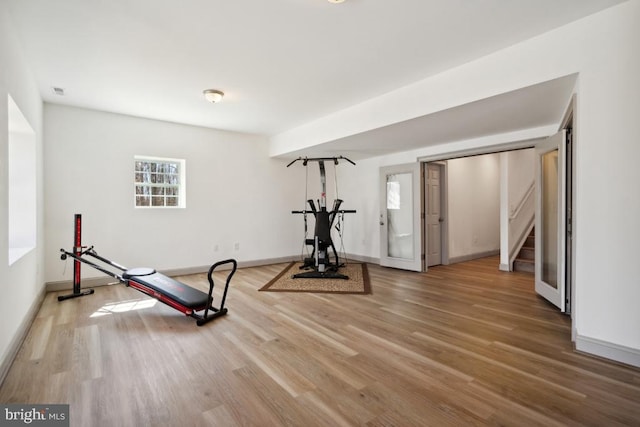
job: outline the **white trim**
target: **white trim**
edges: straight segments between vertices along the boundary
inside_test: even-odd
[[[491,250],[480,252],[454,257],[449,258],[449,264],[464,262],[487,257],[499,255],[500,251],[499,249],[494,249],[496,250]]]
[[[380,264],[380,258],[361,255],[351,254],[346,254],[346,259],[345,263],[356,261],[356,262],[360,262],[373,264],[378,265]]]
[[[530,186],[523,196],[518,205],[513,212],[510,212],[509,221],[515,220],[520,213],[531,197],[533,198],[535,187],[535,180],[533,180]]]
[[[42,287],[23,319],[8,346],[0,361],[0,385],[2,384],[12,365],[38,313],[45,298],[46,294],[45,287]]]
[[[257,260],[243,261],[238,261],[238,268],[245,268],[261,266],[282,263],[296,261],[300,260],[300,254],[293,256],[289,256]],[[163,270],[158,271],[169,277],[203,273],[207,273],[211,265],[205,266],[198,266]],[[91,288],[110,285],[119,284],[116,278],[105,276],[82,278],[82,288]],[[46,288],[46,292],[53,292],[69,290],[73,288],[73,283],[69,280],[49,282],[45,284]],[[221,270],[226,269],[222,265]]]
[[[587,353],[626,364],[637,367],[640,367],[640,350],[608,342],[593,338],[582,336],[578,334],[575,341],[576,351]]]
[[[472,140],[448,143],[430,147],[435,153],[418,157],[417,160],[421,162],[430,162],[444,160],[450,160],[456,158],[495,153],[531,148],[535,147],[536,143],[557,132],[557,126],[553,125],[549,125],[529,130],[513,132],[497,135],[492,135]]]
[[[152,156],[134,155],[134,193],[134,209],[186,209],[186,159],[156,157]],[[157,183],[145,182],[136,182],[136,175],[143,172],[136,171],[136,162],[157,163],[165,163],[178,165],[178,173],[174,174],[162,173],[162,175],[177,175],[178,179],[178,184]],[[137,187],[142,187],[170,189],[178,189],[178,203],[176,206],[164,205],[153,205],[150,200],[148,206],[137,204]],[[149,195],[150,199],[155,196]],[[162,197],[166,200],[167,195]]]

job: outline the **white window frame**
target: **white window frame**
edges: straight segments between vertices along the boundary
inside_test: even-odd
[[[186,207],[186,161],[183,159],[167,158],[142,155],[135,155],[133,167],[133,200],[135,209],[178,209]],[[156,166],[144,171],[139,170],[138,166],[140,162],[154,164]],[[177,169],[176,172],[169,171],[164,165],[176,165]],[[176,205],[167,205],[168,200],[177,198]],[[148,205],[140,203],[148,196],[149,203]],[[163,204],[153,204],[161,201]]]
[[[6,197],[3,201],[3,209],[6,200],[8,223],[7,235],[8,239],[8,266],[12,265],[35,248],[37,244],[37,212],[36,133],[31,126],[10,94],[7,94],[8,143],[6,147],[7,159],[6,166],[7,190]],[[3,163],[3,175],[5,165]]]

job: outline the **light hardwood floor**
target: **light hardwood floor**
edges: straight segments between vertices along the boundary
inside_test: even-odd
[[[228,315],[200,328],[189,318],[123,285],[96,288],[94,295],[60,303],[49,293],[0,391],[0,403],[70,403],[71,426],[289,426],[560,425],[640,425],[640,370],[575,353],[570,342],[570,321],[534,293],[531,275],[497,271],[497,257],[451,265],[431,268],[428,273],[412,273],[369,265],[373,295],[343,295],[258,292],[284,265],[240,269],[234,278],[227,298]],[[205,275],[183,276],[185,282],[205,290]]]

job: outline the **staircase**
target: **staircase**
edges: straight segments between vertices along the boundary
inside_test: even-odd
[[[534,273],[535,269],[535,226],[527,237],[516,258],[513,265],[513,271],[518,271],[523,272]]]

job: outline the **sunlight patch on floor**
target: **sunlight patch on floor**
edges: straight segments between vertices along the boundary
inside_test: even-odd
[[[154,299],[135,299],[137,300],[132,300],[116,302],[106,304],[95,312],[90,316],[91,318],[98,317],[115,313],[120,313],[137,310],[140,310],[153,307],[158,301]]]

